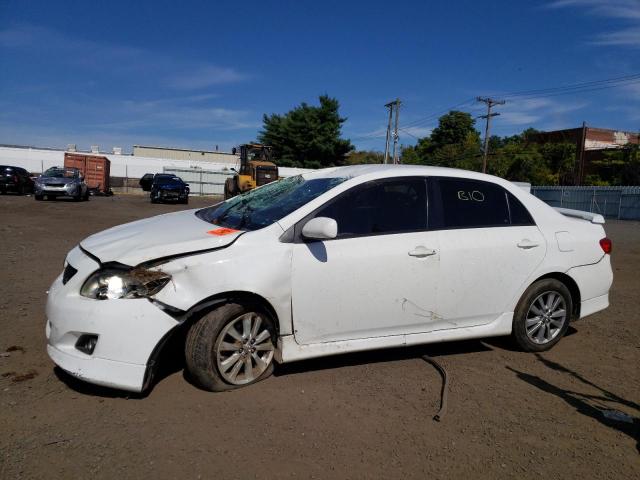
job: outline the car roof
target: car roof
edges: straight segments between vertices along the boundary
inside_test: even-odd
[[[303,177],[307,179],[344,177],[353,178],[365,175],[377,178],[391,177],[396,175],[405,176],[417,175],[422,176],[447,176],[482,179],[494,181],[499,179],[496,177],[472,171],[445,167],[417,165],[377,164],[362,164],[348,166],[327,168],[303,174]]]

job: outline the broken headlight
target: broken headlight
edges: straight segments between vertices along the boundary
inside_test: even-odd
[[[103,268],[93,273],[85,282],[80,291],[81,295],[86,297],[100,300],[115,299],[123,299],[142,298],[151,296],[157,293],[171,280],[171,276],[163,272],[154,270],[149,270],[142,268],[136,268],[128,270],[117,268]]]

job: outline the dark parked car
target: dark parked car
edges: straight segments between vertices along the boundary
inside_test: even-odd
[[[189,184],[184,182],[181,178],[171,174],[146,174],[140,179],[140,184],[144,191],[150,191],[150,195],[151,203],[156,203],[168,201],[175,201],[181,203],[188,204],[189,188]]]
[[[0,193],[4,194],[10,192],[14,192],[22,195],[28,193],[32,193],[34,189],[34,183],[29,174],[24,168],[11,166],[0,165]]]

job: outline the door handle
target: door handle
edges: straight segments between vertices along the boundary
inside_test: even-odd
[[[532,241],[528,239],[522,239],[516,246],[522,249],[529,249],[534,248],[539,246],[539,244]]]
[[[408,252],[408,255],[411,256],[421,258],[434,255],[436,254],[436,250],[426,248],[426,247],[422,246],[418,246],[413,250]]]

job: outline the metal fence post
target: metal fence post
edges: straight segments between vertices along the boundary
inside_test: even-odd
[[[617,219],[619,220],[621,219],[621,215],[622,203],[623,194],[621,191],[619,198],[618,214]]]

